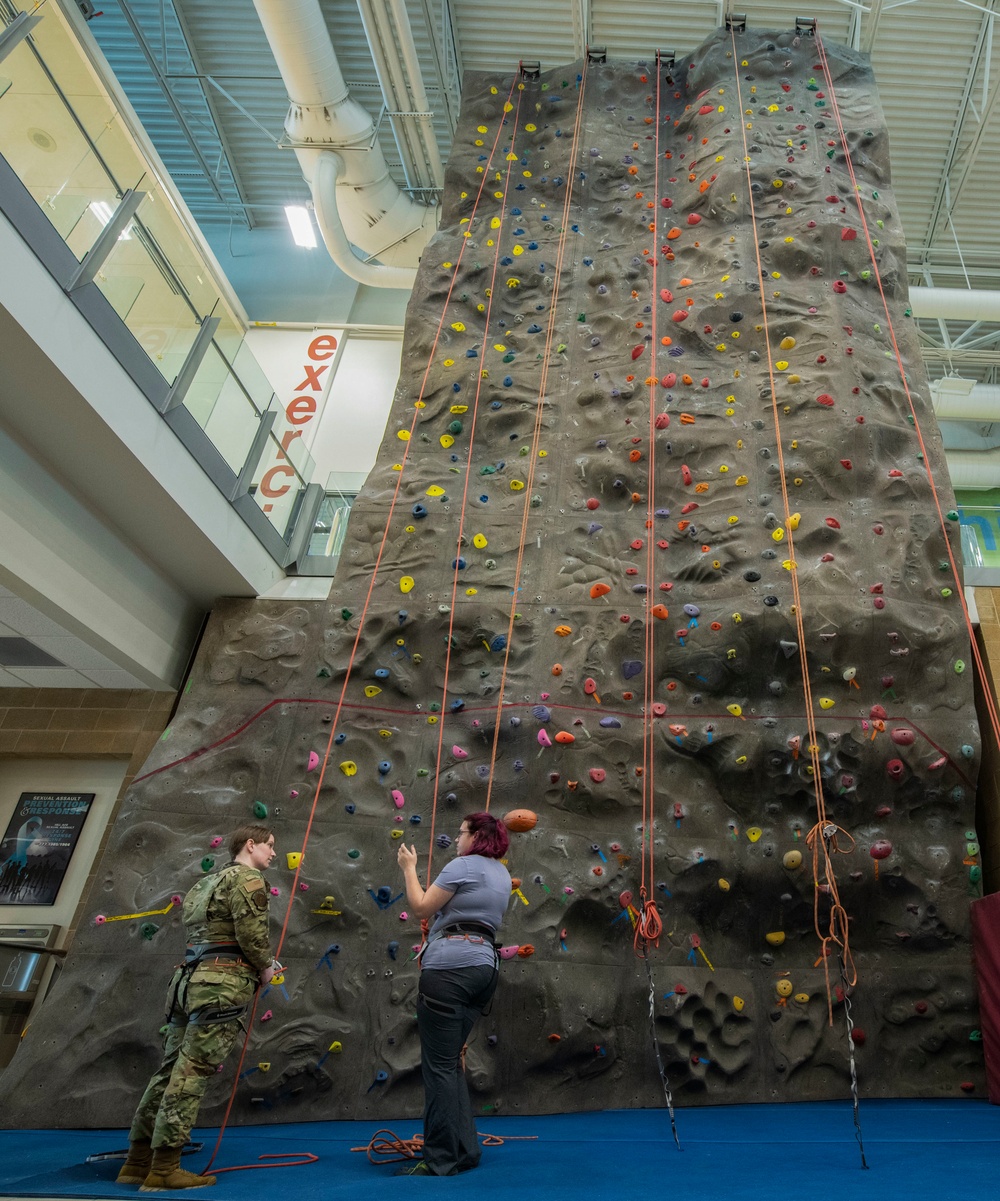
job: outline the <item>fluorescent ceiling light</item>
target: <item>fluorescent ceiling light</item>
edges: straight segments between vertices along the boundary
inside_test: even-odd
[[[307,209],[301,206],[285,206],[285,211],[295,244],[302,247],[313,248],[317,247],[317,241],[311,218]]]

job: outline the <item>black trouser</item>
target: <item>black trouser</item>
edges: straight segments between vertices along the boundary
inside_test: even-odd
[[[417,1015],[422,1055],[422,1072],[425,1094],[423,1159],[434,1175],[450,1175],[476,1167],[481,1156],[465,1075],[461,1062],[461,1053],[474,1024],[495,993],[499,972],[492,964],[448,969],[424,969],[420,975]]]

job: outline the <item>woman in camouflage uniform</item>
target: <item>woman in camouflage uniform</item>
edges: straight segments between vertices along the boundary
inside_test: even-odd
[[[230,835],[231,864],[203,878],[185,895],[182,911],[187,940],[186,960],[174,972],[167,993],[167,1020],[161,1064],[150,1080],[131,1124],[129,1155],[116,1180],[120,1183],[139,1183],[142,1191],[194,1188],[215,1184],[215,1176],[200,1176],[180,1168],[180,1155],[195,1122],[207,1083],[232,1050],[242,1028],[240,1020],[251,1004],[257,988],[270,982],[276,967],[270,948],[268,930],[268,890],[263,874],[275,855],[273,832],[262,825],[246,825]]]

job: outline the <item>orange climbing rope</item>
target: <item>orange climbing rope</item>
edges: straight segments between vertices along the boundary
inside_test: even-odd
[[[320,761],[319,770],[302,843],[301,856],[289,889],[289,896],[274,958],[279,961],[298,888],[302,865],[314,822],[335,736],[362,636],[400,493],[412,439],[423,404],[423,398],[455,285],[457,281],[465,248],[463,240],[453,271],[425,369],[404,449],[403,457],[359,620],[357,632],[351,650],[325,749]],[[255,1017],[259,994],[256,994],[252,1005],[235,1077],[216,1142],[204,1172],[210,1169],[219,1151],[235,1099]],[[474,218],[486,184],[487,172],[484,172],[470,218]],[[503,128],[502,119],[498,124],[489,162],[493,161]],[[510,96],[516,81],[516,75],[511,83]]]
[[[650,946],[658,947],[663,925],[655,899],[651,896],[655,874],[655,769],[653,710],[655,691],[654,586],[655,573],[653,560],[656,480],[656,391],[658,384],[657,356],[658,270],[659,256],[656,252],[657,219],[655,206],[650,227],[653,239],[650,332],[651,372],[647,382],[649,395],[647,443],[648,477],[645,517],[646,575],[644,646],[645,656],[642,761],[642,802],[640,896],[639,915],[634,927],[633,948],[637,956],[645,956]],[[660,54],[656,51],[656,66],[653,205],[659,196],[661,106],[662,76]]]
[[[374,1164],[384,1164],[419,1159],[422,1154],[424,1142],[422,1134],[415,1134],[407,1139],[401,1138],[388,1128],[384,1128],[375,1132],[368,1144],[351,1148],[351,1152],[365,1152],[370,1162]],[[537,1141],[538,1136],[500,1136],[476,1131],[482,1146],[499,1146],[509,1141]]]
[[[994,737],[1000,749],[1000,720],[991,680],[981,656],[965,597],[962,579],[951,544],[948,525],[941,507],[930,461],[896,335],[870,230],[865,212],[828,59],[822,40],[817,31],[816,40],[847,168],[852,184],[852,191],[860,222],[863,229],[873,273],[882,302],[893,352],[914,425],[941,530],[952,575],[969,635],[971,650]]]
[[[576,166],[587,77],[587,61],[585,57],[578,90],[578,99],[569,157],[570,168],[568,175],[549,311],[529,458],[529,465],[525,484],[521,525],[502,664],[495,713],[489,777],[485,806],[488,811],[492,795],[493,773],[499,741],[500,721],[513,641],[513,632],[517,613],[527,532],[545,402],[552,347],[557,320],[557,311],[571,206],[576,174]]]
[[[464,543],[464,530],[478,414],[485,371],[480,369],[477,378],[465,473],[456,542],[456,556],[452,574],[452,586],[442,687],[442,698],[432,795],[432,805],[427,872],[428,885],[431,880],[437,813],[437,804],[444,753],[444,740],[446,716],[448,712],[448,693],[461,556]],[[483,363],[493,306],[493,300],[502,247],[502,240],[498,233],[495,239],[494,257],[483,328]],[[500,205],[500,223],[505,218],[512,171],[508,165],[504,173],[504,183]],[[519,89],[509,153],[513,157],[519,125],[522,93]],[[509,96],[505,106],[505,112],[510,103]],[[503,117],[498,124],[503,128]]]
[[[747,125],[739,67],[740,61],[736,45],[735,26],[730,28],[736,85],[740,108],[740,118],[748,196],[763,320],[773,421],[774,425],[789,558],[786,562],[792,581],[793,606],[809,741],[807,748],[812,771],[817,820],[811,833],[815,887],[813,905],[814,927],[821,944],[821,955],[826,979],[829,1022],[833,1023],[833,1007],[828,964],[831,945],[839,947],[852,986],[857,981],[849,944],[849,922],[840,900],[832,858],[833,840],[823,835],[831,824],[828,819],[823,791],[817,726],[807,659],[803,611],[794,546],[794,536],[783,452],[781,428],[765,291],[765,276],[761,259],[747,136]],[[829,898],[829,909],[825,930],[821,922],[820,908],[823,895]]]

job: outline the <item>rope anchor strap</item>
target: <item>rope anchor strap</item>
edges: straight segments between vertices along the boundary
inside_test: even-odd
[[[655,992],[651,968],[648,956],[644,953],[642,957],[645,965],[648,983],[648,1010],[650,1030],[658,1072],[663,1090],[670,1119],[672,1132],[677,1150],[681,1151],[670,1086],[663,1063],[658,1040],[656,1035],[655,1014]]]

